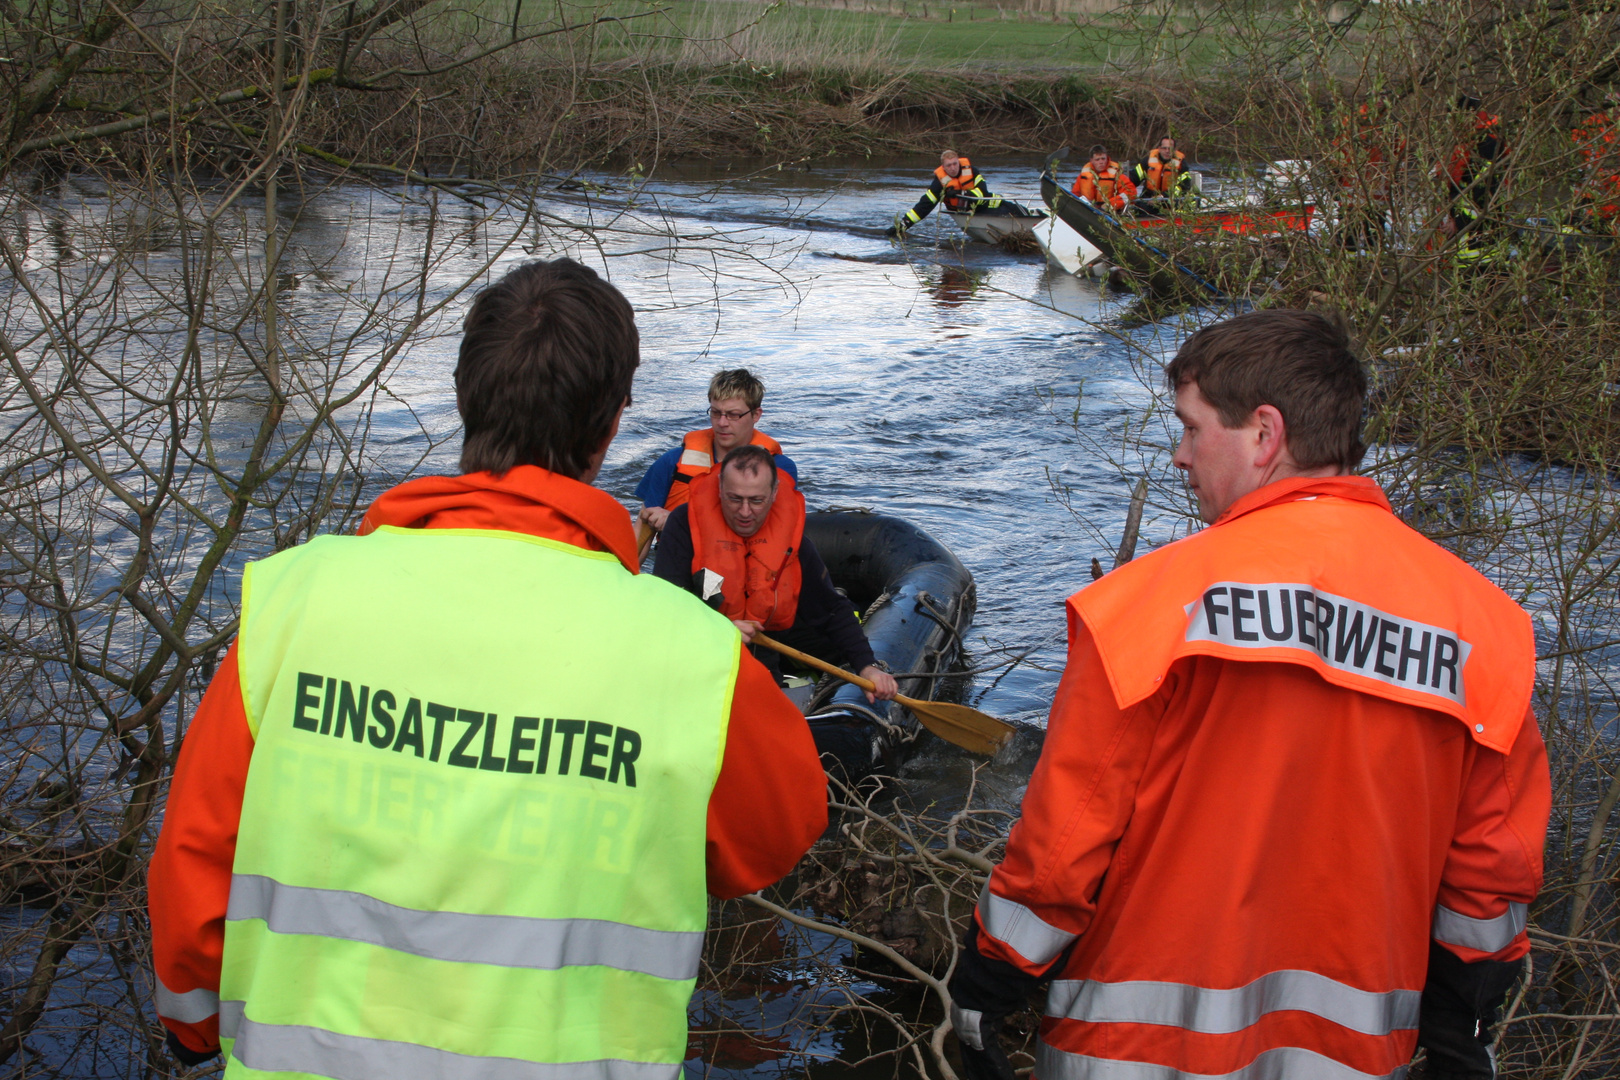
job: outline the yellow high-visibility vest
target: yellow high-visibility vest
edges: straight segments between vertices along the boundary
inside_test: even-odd
[[[668,582],[628,573],[613,556],[519,533],[383,528],[365,537],[323,537],[250,566],[244,577],[239,662],[247,718],[256,741],[246,784],[226,925],[219,1022],[230,1076],[578,1078],[666,1080],[677,1075],[687,1046],[686,1009],[696,979],[706,918],[705,848],[707,804],[719,770],[739,658],[739,637],[731,623]]]

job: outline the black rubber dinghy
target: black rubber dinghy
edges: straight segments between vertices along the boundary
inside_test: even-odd
[[[1222,294],[1216,287],[1160,249],[1124,227],[1114,215],[1063,189],[1048,169],[1041,176],[1041,196],[1055,215],[1098,248],[1108,262],[1124,269],[1139,288],[1156,295],[1169,295],[1179,291],[1208,299],[1220,299]]]
[[[899,518],[859,511],[822,511],[807,515],[806,533],[820,553],[835,584],[846,593],[857,610],[864,612],[863,628],[878,661],[893,673],[945,673],[961,651],[962,636],[972,621],[977,604],[973,576],[949,550],[924,531]],[[825,676],[805,710],[818,749],[852,781],[897,765],[922,730],[913,716],[896,703],[869,705],[861,689]],[[901,693],[922,699],[932,698],[941,679],[915,675],[898,679]]]

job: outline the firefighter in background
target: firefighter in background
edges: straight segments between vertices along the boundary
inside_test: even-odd
[[[942,202],[948,211],[999,210],[1003,201],[989,190],[982,175],[976,171],[967,157],[958,155],[954,150],[946,149],[941,156],[941,164],[936,168],[933,181],[914,207],[897,217],[885,234],[891,238],[900,236],[928,215]]]
[[[1096,205],[1110,208],[1117,212],[1122,212],[1136,196],[1136,187],[1123,168],[1111,158],[1105,146],[1096,143],[1091,149],[1089,161],[1081,170],[1072,187],[1072,194],[1087,199]]]
[[[1501,133],[1500,116],[1485,111],[1479,98],[1464,94],[1457,99],[1458,114],[1472,113],[1472,136],[1456,143],[1448,157],[1434,166],[1433,174],[1448,199],[1448,210],[1440,229],[1447,238],[1464,234],[1458,245],[1458,256],[1464,259],[1483,258],[1487,250],[1480,245],[1480,235],[1487,223],[1482,220],[1503,182],[1502,162],[1509,152]]]
[[[1174,138],[1166,135],[1145,158],[1135,163],[1129,171],[1129,178],[1139,193],[1134,209],[1139,213],[1158,213],[1169,202],[1191,201],[1195,194],[1193,174],[1185,168],[1185,153],[1177,150]]]
[[[1209,528],[1120,567],[1068,600],[1069,653],[1042,749],[1001,862],[988,878],[948,990],[967,1078],[1014,1078],[998,1029],[1040,982],[1049,982],[1033,1074],[1043,1080],[1107,1077],[1399,1077],[1419,1044],[1439,1080],[1489,1080],[1493,1023],[1528,951],[1527,908],[1539,892],[1551,790],[1546,751],[1530,706],[1536,650],[1529,616],[1489,580],[1400,521],[1375,481],[1351,474],[1366,450],[1359,431],[1367,381],[1343,327],[1316,313],[1281,310],[1244,314],[1191,336],[1165,372],[1185,432],[1174,454]]]
[[[1333,140],[1338,172],[1340,227],[1335,239],[1346,248],[1375,247],[1384,234],[1396,173],[1405,149],[1404,142],[1397,140],[1392,147],[1387,130],[1387,113],[1381,102],[1361,105],[1339,117],[1339,130]]]
[[[1579,215],[1591,227],[1608,232],[1620,230],[1620,133],[1617,129],[1617,120],[1620,116],[1620,96],[1611,91],[1607,109],[1591,115],[1571,133],[1583,159],[1583,175],[1576,194]]]

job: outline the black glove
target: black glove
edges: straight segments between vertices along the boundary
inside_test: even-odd
[[[897,225],[890,225],[885,231],[885,236],[888,238],[895,238],[902,235],[903,231]]]
[[[1466,964],[1438,942],[1431,942],[1428,974],[1421,1001],[1418,1043],[1427,1050],[1430,1076],[1438,1080],[1491,1080],[1497,1073],[1490,1051],[1501,1004],[1521,973],[1523,961],[1480,961]]]
[[[971,919],[949,988],[953,1000],[951,1016],[958,1038],[965,1074],[968,1080],[1014,1080],[1014,1071],[999,1039],[1002,1023],[1009,1014],[1023,1005],[1040,980],[1009,963],[982,955],[978,949],[979,927],[976,919]]]
[[[189,1069],[202,1064],[216,1057],[220,1052],[219,1048],[209,1051],[194,1051],[184,1045],[173,1031],[168,1031],[166,1043],[170,1054],[183,1066]]]

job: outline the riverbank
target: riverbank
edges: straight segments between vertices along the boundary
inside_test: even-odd
[[[644,170],[677,158],[768,157],[791,161],[836,155],[934,153],[946,145],[980,153],[1035,153],[1068,142],[1147,146],[1169,125],[1206,131],[1210,117],[1179,116],[1175,103],[1198,96],[1148,44],[1165,27],[1138,25],[1122,13],[1026,12],[995,6],[842,0],[845,6],[694,0],[654,7],[629,0],[541,9],[490,0],[430,18],[377,8],[310,41],[286,38],[279,56],[227,13],[203,17],[183,34],[162,24],[111,39],[129,46],[125,64],[73,71],[70,90],[42,108],[17,157],[48,166],[172,164],[177,153],[192,167],[251,172],[271,130],[269,100],[280,97],[283,130],[302,168],[502,178],[609,164]],[[1188,24],[1192,53],[1216,55],[1218,36],[1198,35]]]

